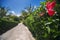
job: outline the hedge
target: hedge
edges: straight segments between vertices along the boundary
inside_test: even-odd
[[[8,21],[0,19],[0,35],[4,33],[14,27],[18,24],[18,22],[12,21]]]

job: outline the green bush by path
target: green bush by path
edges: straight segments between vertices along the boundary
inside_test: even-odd
[[[18,22],[6,20],[0,19],[0,35],[4,33],[14,27],[18,24]]]
[[[8,16],[7,14],[9,11],[9,9],[5,7],[0,6],[0,35],[4,33],[10,29],[16,26],[19,22],[19,17],[16,16],[11,13],[10,12]]]
[[[54,9],[57,13],[52,16],[49,16],[45,9],[45,3],[47,2],[42,2],[41,5],[41,7],[39,7],[34,11],[23,21],[24,23],[29,29],[35,38],[37,40],[60,40],[60,17],[59,19],[60,15],[60,5],[59,3],[58,5],[56,1],[56,6],[55,5]]]

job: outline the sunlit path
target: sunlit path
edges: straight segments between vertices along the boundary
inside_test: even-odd
[[[1,38],[4,40],[35,40],[32,36],[32,35],[26,26],[21,23],[19,24],[14,28],[13,28],[2,35]]]

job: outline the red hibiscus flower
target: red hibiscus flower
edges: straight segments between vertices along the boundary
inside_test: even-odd
[[[49,5],[49,8],[53,9],[55,7],[56,3],[54,0],[53,3],[52,1]]]
[[[46,8],[49,9],[49,6],[50,2],[49,0],[46,4]]]
[[[51,2],[48,1],[46,4],[46,6],[48,13],[49,16],[53,16],[55,13],[56,12],[52,9],[55,7],[56,3],[55,1]]]
[[[51,16],[53,16],[55,13],[55,11],[51,9],[48,10],[48,15]]]
[[[49,0],[46,4],[46,8],[49,9],[55,8],[53,7],[57,4],[56,3],[55,1],[51,2]]]

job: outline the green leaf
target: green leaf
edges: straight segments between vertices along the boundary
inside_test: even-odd
[[[45,23],[45,25],[48,25],[52,23],[53,22],[47,22],[49,23]]]
[[[50,27],[46,27],[48,31],[49,35],[50,33]]]

